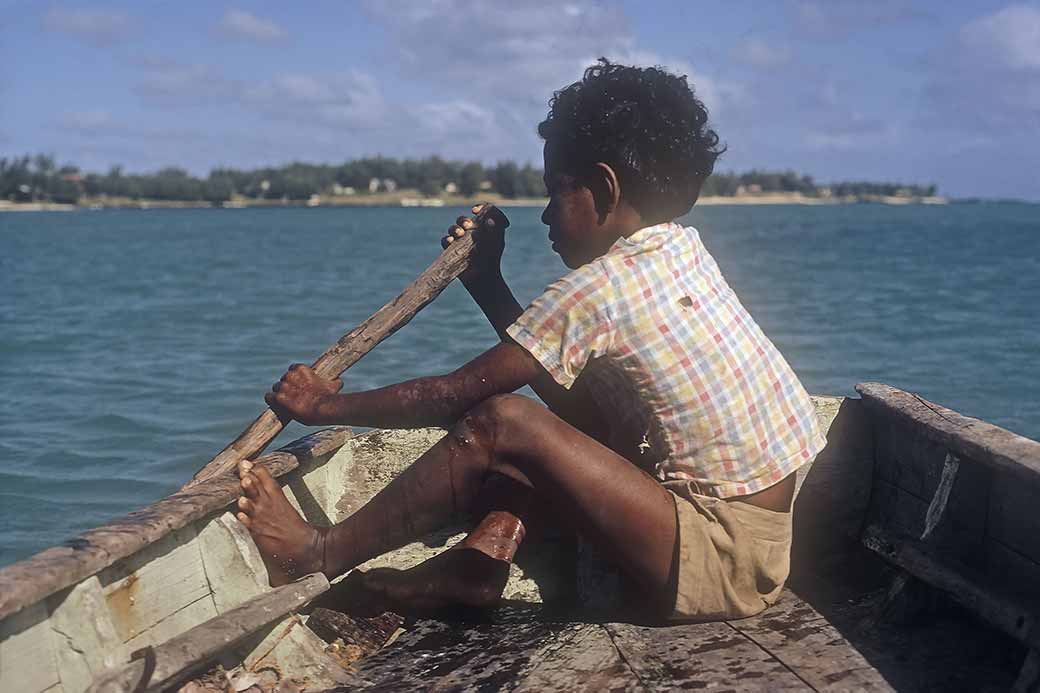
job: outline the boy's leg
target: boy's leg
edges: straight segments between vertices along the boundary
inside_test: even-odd
[[[629,461],[574,428],[532,400],[516,395],[498,395],[480,404],[455,425],[451,432],[352,516],[327,531],[307,526],[284,498],[276,483],[259,468],[243,475],[242,519],[249,527],[267,561],[283,571],[282,580],[319,568],[334,576],[442,526],[456,512],[472,508],[488,475],[494,471],[520,482],[547,501],[560,520],[569,523],[597,544],[631,577],[653,593],[665,595],[672,585],[673,554],[677,536],[674,500],[660,484]]]
[[[531,489],[502,475],[491,473],[481,490],[473,514],[479,521],[462,540],[449,549],[409,569],[375,568],[358,576],[359,582],[369,591],[381,594],[397,606],[406,610],[429,609],[455,605],[480,607],[492,605],[500,599],[509,577],[510,566],[526,534],[530,518]]]

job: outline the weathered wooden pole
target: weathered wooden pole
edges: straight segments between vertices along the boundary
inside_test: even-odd
[[[474,246],[473,234],[469,233],[449,244],[434,262],[396,297],[363,322],[343,336],[311,365],[319,375],[331,379],[336,378],[378,344],[405,325],[423,308],[435,299],[454,279],[468,267]],[[195,474],[185,489],[231,470],[242,460],[250,459],[261,452],[289,422],[280,420],[274,411],[267,407],[241,434]],[[490,219],[503,230],[509,223],[505,216],[492,205],[486,204],[475,214],[479,230]]]

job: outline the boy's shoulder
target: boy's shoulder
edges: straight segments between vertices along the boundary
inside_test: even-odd
[[[665,249],[692,249],[700,245],[699,234],[693,226],[685,226],[675,220],[641,228],[629,236],[619,238],[601,258],[611,260],[629,258],[637,258],[645,262],[659,259],[653,251]]]
[[[645,296],[646,282],[651,281],[659,292],[669,283],[675,258],[682,256],[692,257],[703,251],[696,229],[672,222],[642,228],[628,237],[621,237],[602,255],[569,272],[546,288],[546,294],[559,298],[566,296],[580,300],[592,298],[619,304],[627,300],[638,300]]]
[[[663,272],[674,265],[675,261],[699,256],[705,252],[696,229],[691,226],[684,226],[677,222],[668,222],[640,229],[630,236],[619,238],[604,255],[597,258],[598,265],[595,271],[601,272],[611,278],[630,279],[633,272],[656,274]]]

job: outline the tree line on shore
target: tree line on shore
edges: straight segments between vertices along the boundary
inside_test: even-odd
[[[319,196],[345,197],[413,191],[428,198],[455,194],[469,199],[482,193],[494,193],[509,199],[543,197],[545,193],[541,169],[506,161],[494,165],[441,159],[435,156],[423,159],[363,158],[337,165],[296,163],[256,169],[214,168],[207,177],[197,177],[180,168],[168,167],[153,173],[130,174],[115,165],[105,173],[84,172],[72,164],[59,165],[52,155],[25,156],[0,159],[0,199],[15,202],[49,202],[74,204],[85,199],[123,198],[134,200],[153,200],[207,202],[217,205],[236,199],[304,201]],[[811,177],[790,171],[751,171],[743,173],[716,173],[706,181],[702,194],[725,196],[765,193],[799,193],[812,197],[849,197],[882,196],[919,197],[936,195],[935,185],[904,185],[899,183],[849,182],[819,185]]]

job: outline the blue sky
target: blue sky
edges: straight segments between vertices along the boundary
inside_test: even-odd
[[[541,145],[534,131],[552,91],[578,78],[582,68],[601,55],[622,62],[662,65],[689,75],[728,148],[721,169],[792,168],[822,180],[861,179],[936,183],[950,195],[1040,197],[1040,3],[805,0],[703,2],[470,0],[281,3],[0,1],[0,155],[48,152],[93,171],[118,163],[136,172],[175,164],[201,174],[218,165],[249,167],[293,161],[336,162],[369,154],[540,162]]]

